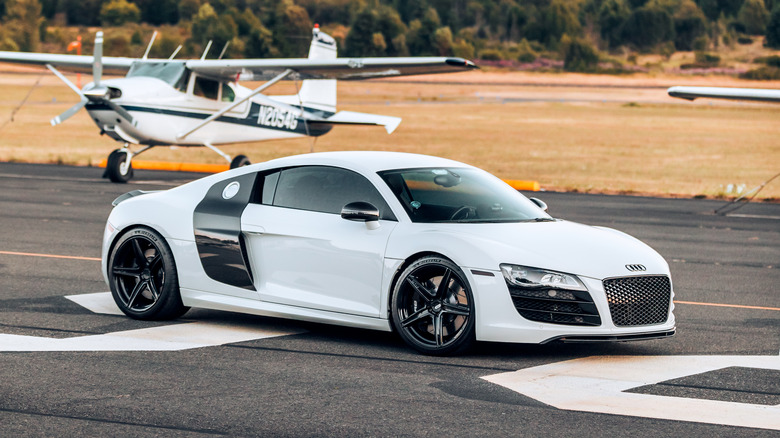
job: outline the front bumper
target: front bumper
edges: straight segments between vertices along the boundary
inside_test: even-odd
[[[500,271],[491,271],[492,276],[485,275],[488,271],[480,270],[478,275],[469,269],[464,269],[473,287],[477,311],[476,330],[476,339],[483,341],[519,343],[545,343],[559,340],[571,342],[628,341],[669,337],[674,334],[676,325],[672,301],[674,295],[672,290],[667,320],[663,323],[637,326],[618,326],[614,324],[602,281],[598,279],[580,277],[586,286],[601,318],[601,323],[597,326],[577,326],[530,321],[522,317],[515,308],[505,281]]]

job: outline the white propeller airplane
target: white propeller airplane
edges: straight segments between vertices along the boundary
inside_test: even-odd
[[[395,117],[336,110],[336,80],[351,80],[419,74],[455,72],[477,68],[472,62],[461,58],[433,57],[338,58],[335,40],[315,27],[308,58],[266,59],[205,60],[206,53],[198,60],[174,60],[175,53],[168,59],[146,59],[154,38],[142,58],[102,57],[103,33],[97,32],[93,56],[8,52],[0,52],[0,62],[44,65],[80,96],[81,101],[50,121],[52,125],[60,124],[84,107],[100,130],[124,145],[109,155],[104,176],[115,182],[125,182],[132,178],[132,158],[155,146],[206,146],[229,161],[231,168],[249,164],[247,157],[241,154],[233,158],[218,149],[216,145],[324,135],[335,125],[381,125],[391,134],[402,120]],[[297,95],[266,96],[263,91],[283,79],[303,80]],[[54,67],[75,72],[92,72],[93,80],[80,90]],[[267,81],[254,90],[238,84],[238,80]],[[116,74],[126,73],[126,77],[103,80],[103,70]],[[140,145],[140,149],[133,153],[130,145]]]

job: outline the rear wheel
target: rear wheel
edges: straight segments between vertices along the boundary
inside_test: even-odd
[[[234,158],[233,158],[230,164],[230,169],[234,169],[240,167],[246,166],[251,164],[250,160],[244,155],[238,155]]]
[[[133,171],[131,162],[127,162],[127,152],[120,149],[116,149],[108,156],[106,168],[104,176],[109,178],[111,182],[120,183],[125,183],[133,177]]]
[[[108,275],[112,295],[119,308],[127,315],[133,318],[148,320],[160,320],[177,318],[187,312],[188,307],[183,306],[180,295],[176,267],[172,253],[163,237],[153,230],[141,226],[130,230],[120,237],[111,253],[108,263]]]
[[[405,342],[422,353],[432,355],[446,355],[464,351],[475,341],[475,307],[472,292],[463,272],[451,261],[435,256],[428,256],[417,260],[404,270],[394,288],[391,306],[391,314],[393,326]]]

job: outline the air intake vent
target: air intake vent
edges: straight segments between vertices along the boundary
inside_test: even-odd
[[[598,311],[588,292],[550,289],[523,289],[512,285],[508,285],[513,304],[520,315],[528,320],[555,324],[570,325],[599,326],[601,321]]]

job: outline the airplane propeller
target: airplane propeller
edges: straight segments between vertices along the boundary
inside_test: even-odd
[[[103,67],[102,63],[103,41],[103,31],[98,31],[96,35],[93,56],[93,85],[88,89],[80,90],[69,80],[52,66],[48,64],[46,66],[77,94],[81,97],[80,102],[75,105],[51,120],[52,127],[66,120],[75,114],[89,102],[100,103],[109,107],[113,110],[121,117],[131,123],[135,123],[133,117],[123,108],[114,102],[110,100],[111,90],[106,86],[101,84]]]

